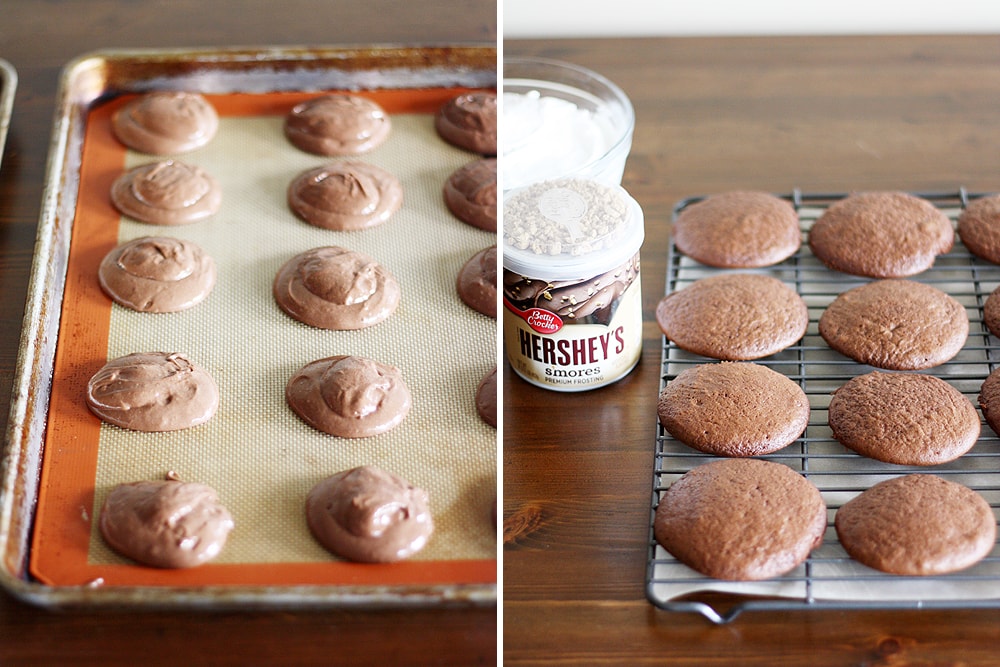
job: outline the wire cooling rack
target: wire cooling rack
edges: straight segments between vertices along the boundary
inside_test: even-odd
[[[913,467],[882,463],[855,454],[835,441],[827,424],[830,394],[852,377],[875,370],[832,351],[818,333],[818,318],[839,293],[871,281],[829,270],[811,254],[806,241],[810,227],[828,206],[847,195],[795,192],[783,197],[792,202],[799,216],[804,243],[797,254],[776,266],[739,272],[771,275],[796,288],[809,308],[809,327],[798,344],[756,362],[785,374],[800,385],[810,400],[811,416],[806,430],[796,442],[764,459],[782,463],[800,472],[819,488],[828,508],[828,526],[822,543],[803,564],[786,575],[764,582],[725,582],[705,577],[680,563],[654,541],[652,524],[661,493],[688,470],[712,458],[677,441],[657,423],[649,538],[646,594],[651,603],[662,609],[700,613],[714,623],[727,623],[746,610],[835,609],[898,609],[1000,607],[1000,546],[972,568],[943,576],[908,577],[881,573],[852,560],[840,545],[832,525],[837,508],[862,491],[887,478],[915,472],[936,474],[969,487],[982,494],[997,515],[1000,510],[1000,438],[984,423],[980,438],[970,452],[950,463],[928,467]],[[938,258],[932,268],[909,279],[933,285],[954,297],[967,309],[971,333],[959,354],[941,366],[922,372],[944,378],[977,406],[981,383],[1000,362],[1000,341],[990,335],[983,322],[983,306],[990,293],[1000,285],[1000,267],[972,256],[956,237],[954,250]],[[666,294],[682,289],[700,278],[731,271],[706,267],[683,255],[671,243],[667,266]],[[687,367],[715,361],[680,349],[663,338],[660,389]],[[946,193],[916,193],[945,212],[954,223],[969,201],[979,196],[962,190]],[[674,208],[674,216],[701,198],[695,197],[680,201]]]

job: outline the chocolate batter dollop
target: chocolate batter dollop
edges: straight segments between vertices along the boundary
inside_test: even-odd
[[[357,155],[372,150],[387,139],[391,128],[390,118],[383,108],[375,102],[360,96],[348,94],[331,94],[297,104],[285,117],[284,132],[288,140],[299,149],[309,153],[327,156]]]
[[[491,426],[496,427],[497,423],[497,367],[495,366],[480,382],[477,388],[475,399],[477,411],[483,421]]]
[[[457,292],[464,303],[475,310],[489,317],[497,318],[497,246],[495,245],[478,252],[474,255],[464,264],[459,273],[456,282]]]
[[[495,93],[485,92],[474,92],[456,96],[441,106],[435,117],[435,127],[440,136],[448,142],[458,147],[487,156],[495,156],[497,152],[497,98]]]
[[[411,484],[401,477],[373,466],[363,466],[338,473],[318,483],[308,494],[306,504],[307,522],[314,537],[329,551],[346,559],[359,562],[381,563],[399,561],[409,557],[424,547],[433,531],[433,521],[429,510],[427,493]]]
[[[132,101],[115,113],[112,119],[112,131],[125,146],[141,152],[154,155],[169,155],[185,153],[204,146],[215,136],[219,123],[217,112],[200,93],[160,91],[146,94]]]
[[[112,490],[105,500],[100,514],[99,529],[106,542],[118,553],[146,565],[164,568],[188,568],[204,564],[220,554],[234,525],[231,515],[220,502],[214,489],[204,484],[184,482],[169,473],[165,480],[136,482],[119,485]]]
[[[327,246],[312,249],[293,257],[280,268],[273,284],[273,295],[278,306],[292,317],[308,325],[331,330],[354,330],[374,325],[389,317],[396,309],[401,295],[397,280],[385,268],[366,255],[337,246]]]
[[[214,415],[219,403],[218,389],[214,380],[207,372],[180,353],[149,352],[130,354],[111,360],[94,375],[88,383],[86,399],[90,410],[104,421],[131,430],[154,432],[179,430],[207,422]]]
[[[136,167],[124,173],[114,181],[111,191],[112,204],[122,213],[142,222],[161,225],[180,225],[192,223],[206,218],[216,213],[221,205],[221,188],[215,178],[199,167],[190,165],[177,160],[167,160]]]
[[[384,433],[401,423],[408,413],[412,403],[411,395],[398,368],[359,356],[338,355],[311,362],[295,373],[286,384],[286,400],[290,408],[307,424],[325,433],[346,438],[362,438]]]
[[[340,231],[348,231],[364,229],[383,223],[401,207],[403,192],[399,179],[387,171],[374,165],[355,161],[335,163],[305,171],[290,183],[287,193],[288,205],[296,215],[313,226]]]
[[[443,190],[444,200],[450,211],[461,220],[475,227],[492,232],[497,232],[497,162],[495,158],[484,158],[465,165],[454,171],[446,181]]]
[[[198,246],[188,241],[167,237],[141,237],[120,245],[107,254],[100,265],[98,274],[100,285],[107,295],[120,305],[142,312],[164,313],[180,311],[191,307],[202,301],[212,291],[216,276],[215,262]]]

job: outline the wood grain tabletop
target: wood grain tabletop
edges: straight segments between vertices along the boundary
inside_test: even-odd
[[[14,108],[0,170],[0,420],[6,425],[56,107],[55,98],[61,71],[72,59],[95,50],[157,48],[173,50],[226,47],[473,44],[494,45],[498,36],[496,3],[473,0],[433,0],[417,3],[383,0],[356,3],[343,1],[179,0],[164,4],[121,0],[4,0],[0,9],[0,57],[12,64],[19,76]],[[497,663],[497,607],[365,611],[288,609],[279,611],[221,612],[88,609],[48,611],[0,592],[0,665],[251,665],[418,664],[466,665]]]
[[[698,615],[657,610],[644,596],[661,338],[652,313],[664,290],[672,206],[683,198],[735,189],[832,193],[879,189],[917,191],[1000,190],[1000,36],[841,37],[506,40],[503,55],[535,56],[567,61],[595,70],[621,86],[634,103],[637,121],[623,184],[645,210],[646,237],[641,253],[645,343],[639,367],[619,383],[587,393],[561,394],[530,386],[505,366],[503,376],[503,647],[506,665],[602,665],[986,665],[999,663],[1000,610],[826,611],[747,611],[727,625],[714,626]]]

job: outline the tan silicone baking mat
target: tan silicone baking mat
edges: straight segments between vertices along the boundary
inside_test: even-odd
[[[451,215],[442,201],[442,184],[452,171],[479,157],[445,143],[433,129],[433,112],[461,89],[363,91],[389,111],[393,126],[388,142],[359,158],[395,173],[404,187],[403,208],[381,226],[357,232],[337,232],[310,227],[288,210],[286,186],[298,173],[334,159],[305,154],[289,144],[282,134],[283,117],[294,104],[318,93],[282,93],[208,96],[221,115],[219,133],[206,147],[176,158],[205,169],[221,182],[222,209],[210,219],[181,227],[157,227],[121,217],[109,202],[110,183],[127,168],[159,159],[124,149],[111,134],[111,114],[131,98],[125,95],[89,111],[55,368],[31,559],[31,574],[50,585],[363,584],[495,583],[496,529],[491,515],[496,496],[496,432],[476,414],[474,395],[479,382],[496,364],[496,321],[470,309],[457,297],[455,282],[459,269],[474,253],[495,243],[495,235],[464,224]],[[304,497],[315,483],[334,472],[369,463],[398,473],[429,493],[436,530],[427,547],[407,562],[389,565],[343,563],[312,540],[304,519]],[[95,528],[102,499],[116,483],[162,478],[168,472],[215,487],[237,524],[221,556],[203,567],[173,571],[142,567],[110,551]],[[102,424],[85,407],[86,381],[109,359],[136,351],[182,351],[209,371],[220,386],[221,405],[214,419],[201,426],[173,433],[140,433]],[[389,269],[401,283],[402,301],[392,318],[370,329],[347,332],[324,331],[295,322],[274,305],[270,285],[280,265],[299,252],[323,245],[339,245],[369,254]],[[284,403],[284,386],[291,374],[309,361],[337,354],[361,355],[398,366],[413,395],[413,410],[399,427],[373,438],[345,439],[323,434],[300,421]],[[218,264],[218,282],[208,299],[190,310],[171,314],[137,313],[112,304],[97,285],[97,264],[117,243],[147,235],[170,235],[198,243]]]

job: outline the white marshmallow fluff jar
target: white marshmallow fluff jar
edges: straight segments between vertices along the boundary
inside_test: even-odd
[[[521,58],[506,58],[503,63],[502,100],[502,146],[499,179],[505,192],[531,183],[569,176],[593,180],[610,185],[620,185],[631,144],[635,121],[632,103],[620,88],[601,75],[582,67],[551,60]]]
[[[617,381],[629,373],[640,359],[642,343],[642,314],[639,255],[644,233],[643,214],[637,202],[621,187],[584,179],[564,178],[534,184],[505,193],[503,208],[503,333],[506,356],[513,370],[526,381],[544,388],[565,392],[595,389]]]

